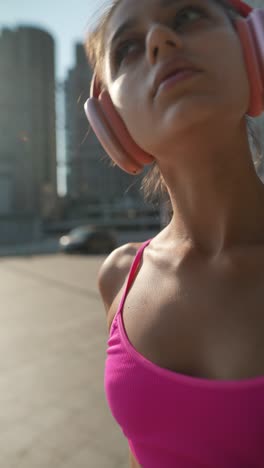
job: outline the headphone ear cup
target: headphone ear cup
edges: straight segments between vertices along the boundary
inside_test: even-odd
[[[245,62],[248,74],[250,86],[250,105],[248,111],[248,115],[255,117],[259,116],[264,111],[264,10],[260,9],[254,9],[245,20],[240,18],[236,20],[236,28],[238,32],[244,53]]]
[[[124,123],[122,119],[116,110],[113,104],[108,92],[104,90],[100,93],[99,100],[102,109],[112,130],[120,144],[128,155],[139,164],[149,164],[154,161],[154,157],[147,153],[141,148],[135,142],[130,135],[127,128]]]
[[[84,106],[85,112],[90,123],[98,139],[107,153],[116,164],[123,170],[128,173],[133,175],[141,173],[144,168],[144,164],[149,164],[156,160],[154,157],[147,153],[136,144],[130,135],[123,121],[116,110],[107,91],[103,91],[100,93],[93,92],[91,94],[99,94],[98,98],[94,97],[90,97],[86,102]],[[97,83],[93,80],[92,89]]]
[[[141,173],[143,169],[143,165],[138,163],[130,157],[121,145],[113,132],[97,98],[91,97],[86,102],[84,106],[85,112],[90,123],[98,139],[107,153],[116,164],[124,171],[128,173],[133,175]]]

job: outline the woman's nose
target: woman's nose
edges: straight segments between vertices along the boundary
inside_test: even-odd
[[[169,55],[173,52],[175,53],[175,48],[181,48],[182,44],[182,38],[171,29],[163,25],[153,25],[149,31],[146,38],[146,50],[149,62],[153,64],[158,60]]]

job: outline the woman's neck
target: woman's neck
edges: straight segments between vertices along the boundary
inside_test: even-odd
[[[169,226],[169,231],[172,237],[185,239],[196,249],[208,255],[216,256],[222,252],[234,246],[264,243],[264,187],[255,170],[247,139],[241,139],[237,145],[232,144],[228,149],[223,147],[212,151],[212,144],[209,153],[204,146],[203,151],[195,151],[192,158],[185,156],[181,152],[181,158],[174,158],[173,166],[167,160],[161,170],[169,191],[173,210],[173,217]]]

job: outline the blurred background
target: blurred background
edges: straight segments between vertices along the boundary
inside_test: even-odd
[[[107,157],[89,126],[82,106],[89,96],[91,74],[85,54],[83,44],[86,32],[95,21],[105,2],[72,0],[66,3],[47,1],[41,4],[28,0],[1,1],[0,38],[1,70],[0,99],[0,133],[0,252],[18,251],[17,246],[23,244],[42,244],[42,248],[56,248],[58,236],[77,226],[91,224],[120,231],[119,245],[126,238],[140,239],[138,231],[155,230],[160,228],[160,213],[158,207],[144,202],[140,187],[142,176],[136,177],[128,175],[116,167],[111,167]],[[135,231],[125,236],[126,231]],[[148,233],[142,236],[147,239]]]
[[[0,466],[6,468],[89,468],[123,468],[128,465],[128,453],[126,441],[111,415],[105,400],[103,385],[103,375],[107,337],[105,314],[97,290],[96,279],[99,268],[107,253],[117,246],[130,241],[143,241],[155,235],[168,222],[163,203],[145,202],[140,187],[143,174],[136,177],[123,173],[118,167],[110,167],[108,158],[90,129],[82,107],[89,95],[91,73],[84,51],[83,44],[86,32],[96,20],[106,0],[77,0],[36,2],[32,0],[0,0],[0,289],[1,297],[0,320],[0,399],[1,405],[0,432]],[[257,119],[261,144],[264,148],[263,116]],[[263,0],[250,0],[250,4],[263,7]],[[258,171],[263,177],[263,166]]]
[[[83,45],[87,31],[95,22],[107,0],[95,0],[91,1],[69,0],[66,5],[59,1],[48,0],[39,4],[31,0],[1,0],[0,35],[0,72],[1,79],[0,90],[0,255],[29,251],[53,251],[59,248],[58,238],[77,226],[94,225],[115,231],[117,244],[132,240],[145,240],[158,230],[164,223],[163,203],[145,202],[139,186],[148,168],[140,176],[134,177],[123,172],[117,167],[110,167],[110,159],[104,152],[90,128],[82,107],[89,95],[91,72],[85,54]],[[262,0],[252,0],[248,2],[260,7]]]

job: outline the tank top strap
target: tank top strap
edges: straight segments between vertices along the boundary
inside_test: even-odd
[[[118,313],[122,310],[127,294],[132,283],[134,279],[136,271],[141,260],[142,255],[144,250],[149,244],[151,242],[152,238],[144,242],[138,250],[129,271],[126,287],[120,302],[119,307]]]

